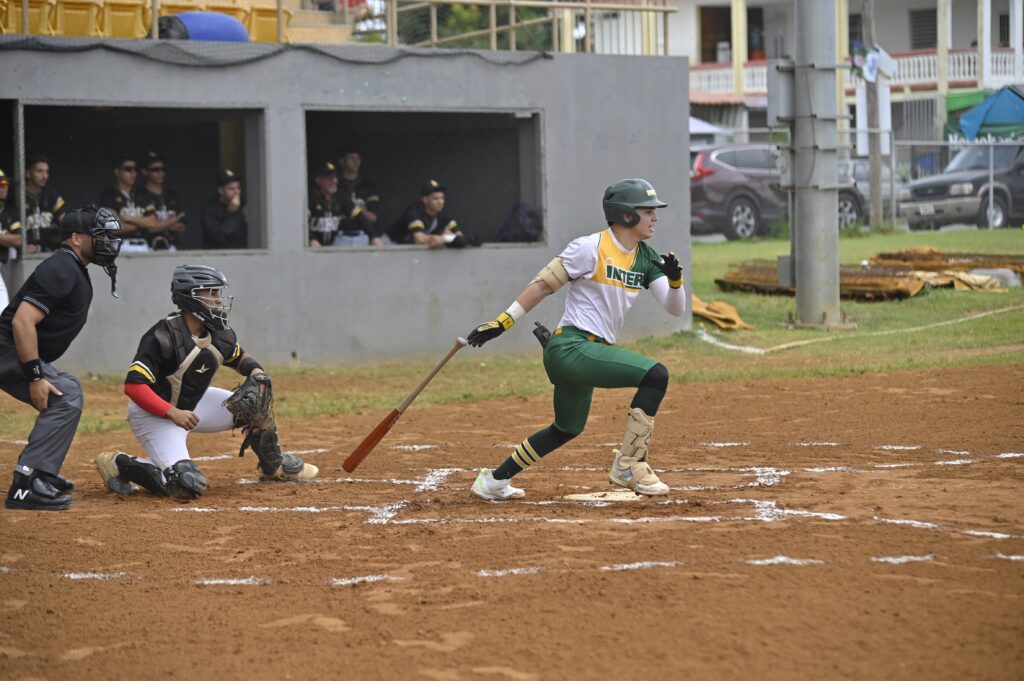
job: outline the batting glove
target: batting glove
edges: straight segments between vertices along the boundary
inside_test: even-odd
[[[670,288],[680,288],[682,284],[682,268],[674,252],[670,252],[666,255],[662,256],[661,260],[655,260],[651,262],[663,273],[668,277]]]
[[[478,326],[468,335],[467,340],[468,344],[475,347],[478,347],[502,334],[505,331],[513,326],[514,320],[507,312],[503,312],[494,320],[485,323]]]

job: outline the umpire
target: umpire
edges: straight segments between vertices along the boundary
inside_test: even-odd
[[[75,486],[59,474],[77,429],[83,406],[83,394],[80,381],[74,376],[50,364],[63,355],[85,324],[93,293],[87,265],[91,263],[104,267],[113,282],[116,275],[115,261],[120,250],[122,225],[116,215],[109,210],[91,205],[65,214],[60,224],[61,247],[36,268],[0,316],[0,388],[17,399],[31,405],[40,412],[13,473],[13,482],[5,502],[6,508],[32,510],[64,510],[71,505],[70,492]]]

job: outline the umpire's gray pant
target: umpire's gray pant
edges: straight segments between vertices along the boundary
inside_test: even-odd
[[[82,414],[84,398],[80,381],[73,375],[44,362],[42,366],[42,374],[63,396],[49,395],[48,408],[39,414],[28,438],[28,443],[19,457],[18,464],[55,475],[59,473],[71,445]],[[28,381],[15,380],[0,384],[0,388],[18,400],[32,405]]]

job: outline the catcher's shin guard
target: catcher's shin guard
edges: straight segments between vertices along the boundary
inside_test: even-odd
[[[638,407],[629,410],[627,425],[622,446],[618,450],[614,450],[614,458],[609,473],[609,478],[612,483],[631,489],[638,494],[651,495],[663,495],[668,493],[668,486],[661,482],[648,463],[648,444],[653,432],[654,420]]]
[[[187,499],[191,499],[201,495],[207,488],[207,481],[197,465],[189,459],[182,459],[163,471],[166,482],[166,487],[168,495]]]
[[[259,461],[258,468],[261,475],[261,480],[313,480],[318,473],[318,469],[315,465],[305,463],[299,458],[290,454],[282,454],[276,427],[260,431],[254,430],[247,434]]]

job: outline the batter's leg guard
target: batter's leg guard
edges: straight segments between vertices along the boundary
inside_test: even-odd
[[[668,486],[661,482],[648,463],[648,444],[653,432],[654,420],[638,407],[629,410],[627,425],[622,446],[614,452],[614,458],[609,473],[609,479],[614,484],[631,489],[636,493],[651,496],[668,494]]]
[[[276,480],[301,480],[306,481],[315,479],[318,473],[318,468],[291,454],[282,454],[276,427],[262,431],[253,431],[251,435],[253,446],[259,460],[258,467],[260,474],[260,479],[265,481]]]
[[[189,459],[183,459],[164,470],[163,474],[166,481],[166,488],[169,495],[181,498],[191,499],[201,495],[207,488],[207,481],[197,465]]]

